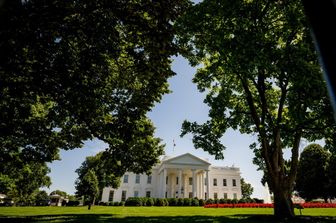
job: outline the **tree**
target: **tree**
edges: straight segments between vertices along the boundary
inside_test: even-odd
[[[220,140],[224,133],[229,129],[239,130],[242,134],[253,134],[257,136],[258,141],[250,145],[256,155],[254,161],[264,173],[267,182],[274,195],[274,215],[279,218],[286,218],[295,216],[291,199],[298,163],[300,139],[304,138],[310,141],[326,137],[331,140],[331,136],[335,131],[335,125],[329,100],[327,94],[325,82],[322,77],[320,68],[300,1],[266,1],[260,0],[242,1],[228,1],[206,0],[191,8],[176,26],[180,34],[179,41],[185,49],[184,56],[188,58],[192,66],[201,64],[193,80],[197,85],[199,90],[207,94],[205,101],[210,107],[209,115],[210,120],[202,124],[185,121],[182,126],[182,136],[189,133],[193,133],[193,142],[196,148],[201,148],[213,155],[218,159],[224,158],[223,153],[225,147]],[[288,161],[284,159],[283,152],[284,148],[291,151],[291,157]]]
[[[104,156],[106,156],[106,152],[100,152],[93,156],[88,156],[78,169],[77,168],[76,172],[78,175],[78,179],[79,181],[84,178],[84,177],[88,172],[90,170],[94,171],[95,175],[97,176],[99,191],[99,197],[102,193],[102,191],[104,187],[106,187],[110,186],[114,188],[118,188],[120,181],[120,177],[117,177],[115,173],[119,173],[119,170],[115,170],[108,167],[110,166],[103,161],[105,161]]]
[[[163,146],[158,138],[154,138],[154,127],[146,115],[168,90],[167,79],[175,74],[171,69],[171,56],[180,51],[174,40],[175,31],[172,25],[190,4],[187,0],[149,1],[110,1],[96,0],[66,1],[60,0],[38,1],[4,0],[0,9],[0,52],[7,52],[0,55],[0,121],[0,162],[6,162],[11,159],[11,153],[20,153],[24,161],[48,162],[57,159],[58,149],[71,149],[81,147],[85,140],[96,138],[109,144],[107,149],[110,165],[116,165],[121,173],[127,170],[144,171],[157,162],[159,155],[163,155]]]
[[[42,190],[43,191],[37,191],[35,194],[35,205],[40,206],[44,206],[48,205],[49,200],[49,196],[46,191]]]
[[[328,190],[329,182],[327,174],[327,170],[328,162],[330,157],[330,153],[321,146],[317,144],[311,144],[305,147],[301,155],[298,167],[298,169],[295,188],[301,197],[309,201],[310,200],[318,198],[323,198],[327,201],[329,191]],[[315,189],[318,184],[319,189],[317,190]]]
[[[0,192],[6,194],[13,199],[14,202],[20,205],[29,205],[34,203],[36,193],[40,187],[49,187],[51,183],[50,178],[47,174],[51,171],[50,170],[45,162],[43,163],[30,161],[30,162],[20,160],[20,156],[17,154],[11,154],[12,160],[4,163],[0,163],[1,174],[0,175]]]
[[[245,182],[244,178],[241,178],[241,182],[242,198],[244,199],[251,198],[252,192],[253,194],[253,190],[254,190],[251,184],[246,182]]]
[[[95,199],[98,197],[99,193],[99,185],[97,177],[95,174],[96,173],[92,170],[88,170],[88,171],[81,179],[77,179],[76,183],[76,195],[79,196],[85,196],[87,199],[89,203],[89,205],[88,209],[92,208],[91,207],[91,204],[94,204],[95,203]]]

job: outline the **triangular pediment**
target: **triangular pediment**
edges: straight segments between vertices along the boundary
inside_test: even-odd
[[[168,159],[163,161],[163,163],[168,164],[181,164],[186,165],[184,164],[195,165],[204,165],[209,166],[210,164],[210,163],[193,155],[189,153],[188,153]]]

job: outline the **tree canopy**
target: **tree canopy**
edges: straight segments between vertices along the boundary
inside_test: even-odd
[[[95,199],[98,197],[99,193],[99,184],[98,179],[95,173],[91,168],[90,170],[88,170],[82,178],[77,179],[76,184],[76,195],[79,196],[85,196],[87,200],[89,203],[89,208],[90,210],[90,205],[95,203]]]
[[[251,198],[252,192],[253,194],[254,189],[250,183],[245,182],[244,178],[241,178],[241,182],[242,198],[244,199]]]
[[[36,193],[40,187],[50,186],[51,182],[50,178],[47,174],[51,171],[50,170],[46,163],[36,162],[31,161],[29,162],[19,160],[19,156],[12,155],[12,160],[5,162],[0,162],[0,193],[4,193],[8,195],[16,203],[20,205],[28,205],[34,203]]]
[[[124,170],[139,171],[147,171],[149,166],[156,163],[159,155],[163,155],[163,146],[158,138],[154,138],[154,127],[146,115],[168,90],[167,79],[175,74],[171,69],[171,55],[176,55],[179,49],[174,40],[175,31],[173,25],[177,19],[189,5],[188,0],[132,1],[77,0],[73,1],[53,0],[48,1],[28,0],[4,0],[0,8],[0,72],[0,149],[0,162],[5,162],[11,159],[11,153],[19,154],[24,161],[33,160],[39,162],[57,160],[59,149],[71,149],[81,147],[85,140],[96,138],[109,144],[106,155],[110,160],[110,165],[117,165],[121,176]]]
[[[238,130],[245,134],[255,134],[259,140],[250,146],[255,152],[255,163],[265,172],[265,178],[274,194],[275,207],[274,212],[277,217],[282,218],[290,217],[294,215],[291,197],[297,170],[300,140],[304,138],[310,140],[326,138],[328,145],[334,141],[335,125],[325,82],[322,77],[320,68],[304,14],[303,8],[299,1],[281,1],[247,0],[233,1],[205,0],[190,9],[177,25],[180,33],[179,41],[184,47],[186,56],[192,65],[200,65],[193,80],[197,85],[199,90],[207,94],[205,102],[210,108],[209,114],[210,120],[202,124],[187,121],[182,124],[182,136],[189,133],[193,134],[193,141],[196,148],[201,148],[218,158],[224,158],[223,153],[225,147],[222,143],[221,138],[228,129]],[[285,160],[283,156],[283,149],[291,149],[291,160]]]
[[[120,177],[118,177],[116,173],[120,172],[119,168],[117,169],[111,169],[109,165],[105,162],[106,160],[104,157],[105,154],[106,156],[106,152],[100,152],[94,156],[92,156],[86,157],[86,159],[76,171],[78,175],[77,181],[75,182],[82,182],[85,176],[90,170],[94,172],[97,178],[99,191],[99,195],[101,195],[104,187],[108,187],[109,186],[115,188],[119,186],[120,181]],[[147,164],[142,164],[145,165]]]
[[[304,148],[301,154],[298,169],[295,188],[301,197],[307,200],[310,200],[318,198],[323,198],[327,199],[329,192],[329,181],[327,171],[330,154],[328,151],[318,144],[311,144]],[[317,185],[319,189],[316,189]]]

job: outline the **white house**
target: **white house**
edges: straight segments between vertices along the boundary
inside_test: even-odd
[[[152,170],[151,175],[140,174],[136,174],[128,172],[123,176],[121,184],[118,189],[107,187],[103,189],[102,198],[102,202],[120,201],[124,201],[129,197],[144,197],[167,198],[191,198],[196,197],[200,199],[206,199],[210,198],[215,199],[225,198],[232,199],[240,199],[241,195],[240,172],[239,168],[233,167],[221,167],[213,166],[207,161],[188,153],[174,157],[166,157],[157,165]]]

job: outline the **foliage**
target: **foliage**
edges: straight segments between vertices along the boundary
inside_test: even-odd
[[[85,196],[87,199],[89,203],[94,204],[95,199],[98,197],[99,189],[98,185],[98,181],[97,176],[96,176],[94,171],[93,170],[89,170],[81,179],[77,179],[75,187],[76,187],[76,195],[79,196]]]
[[[45,186],[49,187],[51,184],[50,177],[46,175],[50,172],[50,170],[45,162],[22,161],[20,154],[11,154],[12,159],[5,162],[0,162],[0,193],[4,193],[12,199],[18,205],[32,205],[35,201],[35,196],[39,188]]]
[[[154,202],[153,198],[148,198],[146,202],[146,206],[154,206]]]
[[[329,196],[329,191],[328,187],[329,185],[329,181],[327,173],[327,169],[330,156],[330,154],[328,151],[318,144],[311,144],[304,148],[301,154],[298,169],[295,188],[299,195],[301,197],[308,201],[318,198],[323,198],[327,199]],[[316,189],[317,184],[319,189]]]
[[[73,206],[77,206],[81,203],[77,200],[69,200],[71,201],[67,202],[66,206],[71,206],[69,207]]]
[[[247,198],[251,198],[251,196],[253,192],[253,188],[251,184],[246,182],[245,182],[244,178],[241,178],[241,186],[242,194],[242,198],[247,199]]]
[[[275,205],[274,214],[279,218],[294,217],[294,211],[291,199],[298,162],[300,140],[304,138],[308,140],[325,139],[332,139],[336,128],[326,88],[305,18],[303,8],[300,1],[282,1],[246,0],[234,1],[205,0],[190,9],[176,26],[179,31],[179,41],[184,47],[185,51],[184,56],[188,58],[191,64],[199,67],[193,80],[200,91],[207,94],[204,101],[210,108],[209,115],[210,119],[202,124],[186,121],[182,125],[182,137],[190,132],[193,136],[193,143],[196,148],[201,148],[213,155],[218,159],[224,158],[223,153],[225,146],[221,143],[221,138],[228,129],[238,130],[244,134],[254,134],[258,141],[251,145],[255,155],[254,161],[265,174],[265,179],[273,192]],[[291,149],[291,160],[285,160],[283,156],[283,149]],[[332,144],[333,139],[325,141]]]
[[[65,1],[61,0],[37,1],[6,0],[1,2],[0,15],[0,52],[7,52],[0,55],[0,121],[0,163],[8,163],[13,153],[19,153],[23,161],[51,161],[57,159],[59,147],[66,150],[81,147],[85,140],[98,139],[108,144],[105,157],[111,168],[119,177],[126,171],[141,172],[149,171],[151,166],[158,162],[158,157],[163,154],[163,146],[158,138],[154,138],[154,127],[146,115],[168,90],[168,78],[175,74],[171,69],[171,56],[180,51],[174,40],[174,32],[173,24],[189,5],[188,0],[148,1],[105,1],[101,0]]]
[[[125,202],[125,206],[142,206],[143,204],[142,199],[139,197],[129,197]]]
[[[49,205],[49,196],[46,191],[42,190],[43,191],[38,191],[36,192],[34,198],[35,196],[35,205],[38,206],[45,206]]]
[[[108,187],[110,186],[114,188],[118,187],[120,183],[120,177],[115,176],[115,171],[109,167],[108,163],[106,163],[106,159],[104,159],[104,156],[107,156],[106,152],[100,152],[93,156],[88,156],[78,169],[77,168],[75,172],[78,174],[78,180],[83,179],[86,173],[90,170],[94,171],[96,176],[97,176],[99,191],[99,195],[101,195],[104,187]]]

